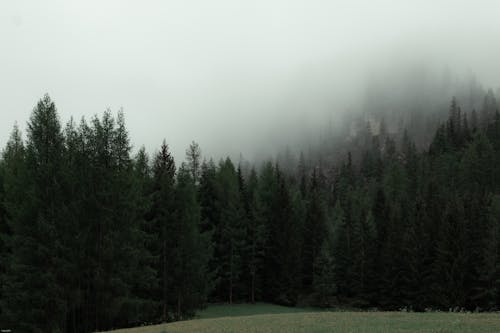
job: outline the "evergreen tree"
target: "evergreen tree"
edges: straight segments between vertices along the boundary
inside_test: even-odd
[[[497,104],[496,97],[491,89],[490,88],[484,98],[482,108],[480,111],[480,123],[483,129],[487,128],[492,121],[493,121],[495,112],[499,109]]]
[[[216,175],[217,173],[215,165],[211,159],[209,162],[204,161],[201,167],[201,173],[200,182],[198,188],[198,196],[201,209],[201,229],[203,232],[208,231],[213,231],[218,220],[218,210],[216,192],[217,192]]]
[[[217,261],[217,284],[216,289],[218,296],[222,299],[227,300],[230,304],[237,298],[238,292],[242,287],[240,280],[242,272],[242,254],[244,243],[244,237],[245,213],[239,188],[237,173],[231,160],[228,158],[225,160],[221,160],[216,178],[217,182],[217,204],[219,208],[219,212],[218,220],[215,231],[215,257]]]
[[[131,304],[129,316],[135,323],[141,323],[145,321],[152,322],[156,321],[158,317],[158,310],[159,302],[154,292],[158,290],[160,282],[158,278],[157,269],[158,255],[156,246],[158,237],[155,231],[154,221],[151,220],[152,206],[151,198],[152,184],[152,171],[149,162],[149,158],[143,146],[135,156],[133,163],[133,188],[135,196],[134,205],[137,221],[135,225],[135,244],[134,248],[137,259],[135,270],[132,273],[132,288],[131,292],[136,299]]]
[[[190,145],[188,149],[186,151],[186,156],[187,166],[196,185],[197,184],[198,184],[200,179],[201,167],[202,162],[201,161],[201,150],[198,144],[199,143],[197,143],[193,141]]]
[[[64,214],[69,228],[73,234],[72,243],[67,250],[67,254],[71,259],[71,270],[72,274],[67,278],[69,292],[68,299],[69,307],[67,317],[68,326],[66,330],[74,332],[86,331],[92,328],[86,324],[82,324],[78,325],[77,321],[81,318],[85,316],[88,310],[88,305],[85,306],[90,287],[86,288],[84,287],[87,274],[86,246],[85,239],[89,236],[86,232],[86,227],[88,222],[86,209],[87,199],[90,194],[90,187],[87,180],[89,175],[90,154],[85,135],[85,131],[88,127],[83,119],[78,129],[72,119],[66,126],[64,133],[65,154],[64,158],[67,182],[65,189],[64,197],[69,198],[67,209]]]
[[[324,197],[320,182],[319,171],[315,169],[312,174],[310,187],[308,193],[308,202],[307,211],[304,228],[303,257],[302,270],[303,268],[303,284],[305,288],[311,287],[313,282],[314,270],[314,263],[321,249],[326,232],[327,224],[327,213],[324,201]]]
[[[262,295],[263,262],[265,253],[266,234],[265,221],[263,215],[263,204],[259,195],[259,186],[257,172],[252,168],[247,185],[248,211],[245,240],[245,253],[247,269],[249,276],[247,280],[249,293],[249,301],[255,304],[257,297],[261,299]]]
[[[68,310],[65,279],[69,265],[66,255],[71,235],[66,234],[67,227],[63,218],[65,207],[65,200],[63,196],[64,176],[63,160],[64,152],[63,137],[55,106],[47,94],[35,107],[28,124],[28,138],[25,156],[26,162],[25,203],[21,205],[23,212],[11,211],[13,236],[10,248],[11,249],[10,264],[6,273],[4,291],[4,308],[8,310],[8,315],[19,331],[34,332],[65,331],[65,317]]]
[[[153,230],[157,237],[156,244],[153,248],[152,253],[157,259],[157,269],[160,286],[158,293],[161,306],[160,317],[162,321],[168,321],[174,312],[176,295],[172,295],[173,289],[170,288],[172,281],[172,273],[175,268],[171,259],[174,254],[170,251],[174,248],[177,232],[174,217],[174,190],[176,169],[174,160],[165,141],[164,141],[159,151],[155,157],[152,170],[153,174],[152,195],[152,210],[151,214]]]
[[[300,198],[298,193],[292,196],[287,183],[278,167],[276,167],[273,173],[275,178],[274,193],[269,206],[267,225],[268,235],[266,250],[265,269],[265,276],[266,282],[265,286],[266,298],[279,304],[290,305],[295,305],[297,301],[300,287],[300,277],[301,267],[300,263],[301,255],[300,250],[301,246],[300,237],[302,227],[294,216],[294,201]],[[273,169],[268,169],[268,172]]]
[[[195,310],[202,307],[206,301],[208,293],[211,291],[211,279],[208,273],[208,263],[211,254],[208,234],[201,234],[199,230],[200,221],[200,211],[198,203],[196,199],[196,189],[194,180],[192,177],[192,171],[184,162],[179,169],[177,177],[177,181],[175,189],[175,210],[174,217],[176,225],[175,244],[172,252],[170,265],[174,266],[171,273],[172,277],[172,282],[169,287],[175,291],[176,310],[175,316],[177,320],[193,316]]]
[[[25,147],[22,139],[20,131],[16,123],[13,129],[6,147],[2,153],[1,167],[2,183],[2,226],[0,232],[0,240],[2,247],[1,257],[0,286],[0,321],[11,327],[16,324],[19,309],[11,308],[13,301],[9,300],[9,289],[12,294],[16,293],[16,288],[18,284],[8,284],[16,281],[9,282],[9,274],[15,273],[12,265],[16,260],[11,248],[18,240],[13,238],[16,224],[25,221],[26,206],[27,202],[25,199],[26,179]],[[13,297],[18,295],[10,295]]]

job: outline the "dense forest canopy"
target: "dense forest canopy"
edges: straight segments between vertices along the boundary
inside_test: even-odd
[[[339,134],[340,140],[328,137],[296,158],[293,151],[285,151],[276,158],[258,164],[226,158],[213,162],[194,141],[187,149],[185,161],[175,161],[166,141],[151,157],[143,147],[134,154],[122,111],[115,115],[108,111],[87,121],[61,123],[54,103],[47,94],[35,106],[23,137],[17,125],[0,156],[0,328],[10,328],[17,332],[89,332],[149,323],[187,319],[209,302],[271,302],[290,306],[303,305],[415,310],[438,309],[496,310],[500,305],[500,115],[495,93],[482,91],[480,102],[454,98],[438,112],[405,118],[402,126],[395,126],[394,118],[385,119],[375,111],[384,107],[374,105],[374,112],[340,124],[350,132]]]

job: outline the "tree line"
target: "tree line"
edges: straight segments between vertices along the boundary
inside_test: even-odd
[[[406,131],[400,136],[382,131],[371,134],[356,160],[350,152],[338,163],[314,163],[301,153],[297,169],[291,170],[272,161],[249,167],[226,158],[216,162],[202,158],[200,147],[194,141],[186,151],[186,161],[177,165],[165,141],[151,158],[143,148],[133,155],[122,111],[114,117],[109,110],[87,122],[61,124],[53,101],[47,95],[34,107],[24,138],[16,125],[0,159],[0,324],[17,332],[86,332],[190,318],[209,302],[271,302],[284,305],[347,306],[363,308],[424,310],[429,309],[497,310],[500,301],[500,116],[494,96],[488,93],[481,111],[463,112],[454,98],[450,104],[448,121],[440,124],[428,149],[418,150]]]

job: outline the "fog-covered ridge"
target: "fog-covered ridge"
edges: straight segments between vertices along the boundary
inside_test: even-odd
[[[34,1],[3,2],[0,6],[0,38],[2,42],[0,86],[0,142],[5,143],[14,120],[25,124],[36,100],[46,92],[56,101],[63,120],[99,114],[108,107],[114,110],[124,107],[133,140],[142,143],[152,152],[164,137],[170,144],[176,157],[182,158],[186,146],[193,140],[203,143],[204,151],[210,156],[243,155],[252,160],[274,155],[287,145],[293,147],[317,139],[325,127],[336,129],[344,126],[342,119],[358,112],[397,113],[407,109],[434,112],[434,104],[445,105],[461,84],[467,84],[472,72],[479,82],[495,91],[499,87],[500,51],[499,4],[495,1],[421,1],[417,3],[397,1],[262,1],[238,2],[226,0],[206,1],[172,1],[168,2],[106,1],[67,2],[58,0],[45,3]],[[460,101],[465,109],[470,101]]]

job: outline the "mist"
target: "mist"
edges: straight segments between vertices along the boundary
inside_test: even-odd
[[[135,150],[142,144],[153,153],[165,138],[176,158],[182,159],[186,148],[192,140],[199,142],[205,156],[244,156],[251,159],[272,155],[285,146],[302,146],[318,137],[327,122],[333,128],[342,127],[345,115],[367,112],[381,95],[386,101],[376,108],[399,112],[400,106],[410,101],[426,106],[446,104],[464,82],[475,82],[486,89],[500,87],[500,4],[495,1],[282,1],[217,1],[47,1],[5,1],[0,4],[0,93],[0,145],[4,145],[16,120],[23,130],[35,103],[47,92],[55,102],[62,121],[91,117],[109,108],[115,112],[123,108]],[[444,78],[452,83],[441,89]]]

